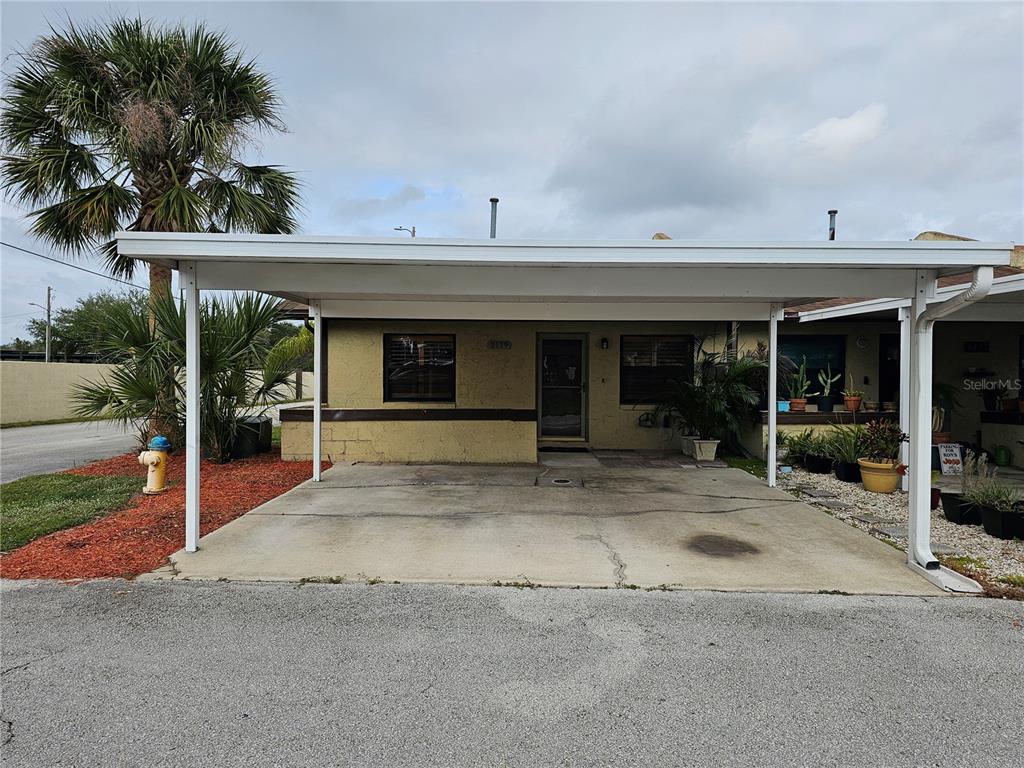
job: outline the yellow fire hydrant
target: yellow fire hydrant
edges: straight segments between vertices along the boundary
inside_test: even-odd
[[[171,448],[169,441],[162,434],[152,437],[147,450],[139,454],[138,460],[141,465],[148,467],[147,484],[142,493],[149,495],[156,495],[165,491],[165,484],[168,454]]]

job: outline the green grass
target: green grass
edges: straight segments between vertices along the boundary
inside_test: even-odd
[[[723,456],[722,459],[729,467],[740,469],[761,479],[767,479],[767,470],[766,463],[756,458],[746,458],[735,456]]]
[[[1024,575],[1007,575],[999,578],[998,581],[1011,586],[1024,588]]]
[[[131,497],[142,491],[143,481],[140,477],[92,477],[59,473],[26,477],[0,486],[0,550],[8,552],[52,532],[87,522],[105,513],[122,508]]]
[[[92,422],[97,421],[111,421],[110,417],[106,416],[99,416],[97,417],[76,417],[46,420],[34,420],[15,422],[11,422],[0,424],[0,429],[27,427],[34,426]]]
[[[272,446],[281,446],[281,425],[277,425],[272,427]]]

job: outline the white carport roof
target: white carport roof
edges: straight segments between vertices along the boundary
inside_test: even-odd
[[[117,246],[123,256],[171,265],[181,271],[185,300],[186,501],[185,544],[190,553],[199,547],[200,483],[200,289],[258,290],[308,304],[314,321],[313,482],[320,481],[322,388],[319,370],[324,338],[322,316],[350,317],[531,320],[757,320],[768,321],[768,401],[774,404],[777,391],[777,334],[784,304],[803,299],[854,296],[866,298],[914,298],[910,309],[900,309],[915,325],[915,333],[906,333],[914,376],[906,397],[901,399],[901,422],[912,435],[908,464],[921,468],[930,464],[930,393],[933,322],[982,297],[991,284],[995,267],[1011,263],[1012,245],[964,241],[749,243],[705,243],[678,241],[538,241],[314,237],[217,234],[120,233]],[[936,583],[949,588],[980,590],[978,585],[940,566],[930,549],[929,472],[918,471],[911,474],[908,534],[908,563]],[[933,303],[939,276],[974,271],[975,286],[942,303]],[[776,408],[768,409],[768,484],[776,484]]]
[[[192,262],[199,289],[257,290],[308,304],[317,301],[324,316],[447,319],[517,319],[728,320],[766,319],[769,305],[811,298],[851,296],[882,298],[913,295],[920,269],[939,276],[977,267],[1009,264],[1012,244],[972,242],[695,242],[672,240],[611,241],[321,237],[274,235],[151,233],[119,233],[118,245],[122,255],[177,266],[181,262]]]
[[[1017,322],[1024,321],[1024,273],[995,278],[988,294],[985,298],[949,316],[945,321],[975,322]],[[847,318],[877,313],[888,313],[910,306],[910,298],[883,298],[854,301],[831,307],[802,311],[797,313],[800,322],[810,322],[822,320]],[[940,303],[964,290],[966,283],[938,288],[934,297],[928,303]],[[891,319],[897,319],[898,315],[894,314]]]

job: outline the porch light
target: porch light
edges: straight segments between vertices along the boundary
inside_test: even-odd
[[[600,340],[600,348],[606,351],[609,347],[609,341],[607,337],[602,337]]]

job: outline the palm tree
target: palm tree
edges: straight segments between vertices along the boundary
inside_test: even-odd
[[[242,152],[262,131],[284,131],[278,112],[280,103],[270,79],[223,35],[199,25],[162,27],[141,19],[121,18],[90,29],[69,25],[37,40],[31,48],[18,54],[20,64],[6,82],[0,126],[2,186],[15,201],[33,206],[31,232],[52,246],[73,253],[98,247],[111,274],[125,278],[133,273],[134,261],[119,254],[113,236],[119,230],[151,231],[288,233],[294,231],[299,186],[295,176],[276,166],[243,164]],[[170,268],[151,264],[149,273],[151,300],[170,292]]]

